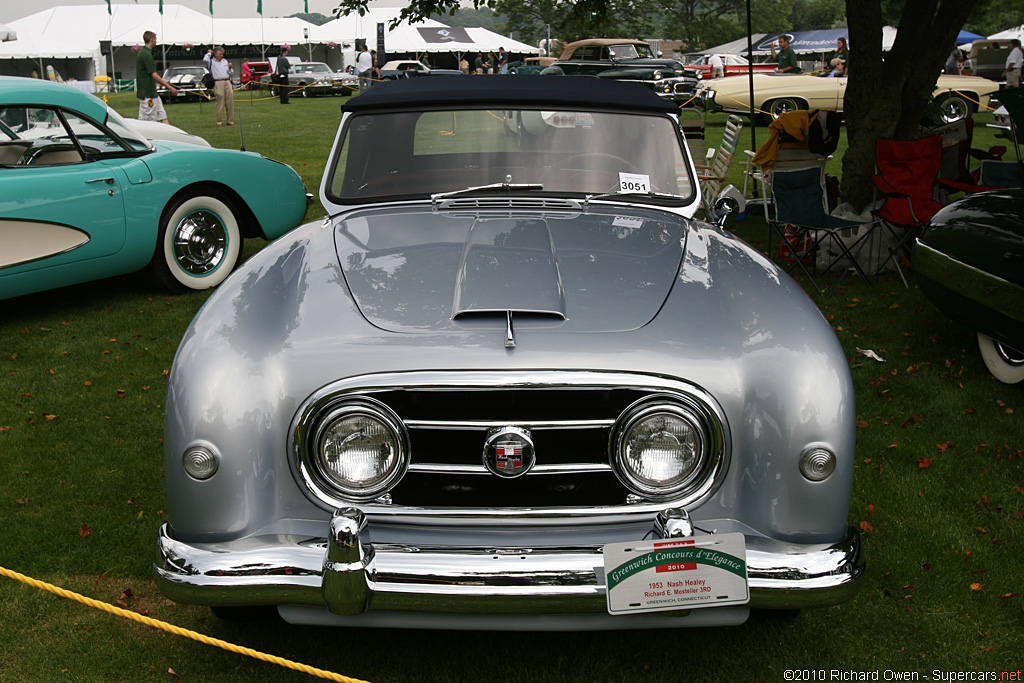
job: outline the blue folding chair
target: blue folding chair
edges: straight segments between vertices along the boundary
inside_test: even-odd
[[[803,246],[799,251],[794,250],[791,264],[786,268],[787,272],[798,266],[820,294],[824,292],[804,262],[805,258],[814,258],[822,242],[830,237],[839,250],[839,254],[830,259],[821,272],[826,272],[845,258],[850,264],[849,268],[844,267],[838,279],[829,291],[830,296],[843,280],[851,268],[857,272],[868,285],[872,283],[856,258],[878,226],[877,221],[872,222],[849,243],[841,233],[861,227],[865,223],[838,218],[828,215],[823,166],[792,170],[774,169],[771,175],[774,214],[769,221],[771,228],[782,240],[783,249],[795,242]]]

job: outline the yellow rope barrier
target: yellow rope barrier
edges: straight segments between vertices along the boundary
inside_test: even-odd
[[[313,676],[342,683],[368,683],[362,680],[351,678],[272,655],[268,655],[249,648],[239,646],[186,629],[99,601],[23,575],[0,566],[0,574],[28,585],[106,612],[114,615],[119,616],[212,646],[274,664]]]

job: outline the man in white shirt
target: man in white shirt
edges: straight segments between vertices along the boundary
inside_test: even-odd
[[[724,76],[724,63],[722,57],[717,54],[712,54],[709,59],[709,64],[712,69],[712,78],[720,78]]]
[[[373,63],[367,45],[363,43],[362,50],[357,57],[356,64],[359,78],[360,94],[369,88],[371,83],[370,78],[372,74]]]
[[[1021,42],[1019,39],[1011,39],[1011,50],[1006,61],[1006,67],[1002,75],[1006,81],[1006,87],[1019,87],[1021,80],[1022,66],[1024,66],[1024,51],[1022,51]]]
[[[229,61],[224,58],[224,49],[218,46],[207,52],[203,59],[214,80],[214,93],[216,104],[216,111],[217,125],[222,127],[226,111],[227,125],[234,125],[233,106],[233,92],[231,84],[232,66]]]

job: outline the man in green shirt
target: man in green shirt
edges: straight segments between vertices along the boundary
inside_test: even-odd
[[[150,30],[143,33],[144,46],[138,52],[136,63],[136,93],[139,100],[138,120],[157,121],[168,123],[167,116],[160,98],[157,93],[157,82],[165,87],[172,96],[176,95],[177,89],[162,79],[158,72],[152,52],[152,48],[156,46],[156,34]]]
[[[778,60],[778,66],[777,71],[781,73],[799,73],[800,69],[798,65],[795,52],[790,46],[791,36],[787,34],[779,35],[778,41],[781,49],[777,56],[774,41],[771,45],[771,52],[772,58]]]

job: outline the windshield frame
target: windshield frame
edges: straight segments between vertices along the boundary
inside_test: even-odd
[[[679,161],[685,164],[685,173],[689,187],[688,194],[668,196],[664,191],[639,194],[622,191],[611,192],[586,190],[582,191],[548,190],[516,192],[516,197],[581,200],[599,195],[602,200],[613,201],[619,196],[624,201],[676,208],[688,207],[699,202],[700,190],[692,159],[680,126],[678,116],[674,114],[615,110],[587,107],[571,110],[564,107],[554,107],[550,106],[518,106],[512,111],[531,112],[568,112],[635,117],[639,116],[667,121],[672,127],[672,132],[676,139]],[[353,127],[362,117],[392,114],[423,114],[441,112],[507,112],[503,107],[459,106],[408,109],[371,110],[345,113],[334,144],[321,185],[321,192],[326,204],[341,208],[394,202],[429,201],[435,192],[357,196],[343,196],[332,191],[337,173],[344,172],[341,159]],[[478,188],[476,192],[471,191],[473,185],[488,185],[482,182],[460,187],[447,188],[439,192],[454,191],[468,196],[484,194],[508,196],[508,192],[500,189]],[[677,183],[682,176],[676,168]],[[531,182],[527,180],[516,180],[515,182]]]

